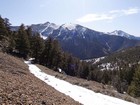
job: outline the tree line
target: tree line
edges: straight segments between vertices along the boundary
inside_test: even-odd
[[[8,19],[6,18],[2,18],[0,15],[0,51],[6,52],[12,55],[20,57],[27,59],[28,57],[32,57],[35,58],[35,63],[37,63],[45,66],[52,69],[53,70],[57,71],[59,68],[62,69],[65,74],[82,78],[89,80],[93,80],[104,84],[108,84],[112,85],[120,92],[126,91],[131,95],[135,97],[139,97],[140,95],[140,67],[139,65],[135,65],[130,68],[123,63],[122,68],[124,68],[125,69],[113,70],[107,70],[101,71],[97,66],[87,62],[81,60],[77,58],[72,56],[72,55],[65,52],[61,49],[61,47],[56,39],[48,37],[45,41],[41,38],[39,33],[33,33],[31,27],[27,27],[23,24],[19,27],[17,31],[11,31],[10,28],[10,24]]]

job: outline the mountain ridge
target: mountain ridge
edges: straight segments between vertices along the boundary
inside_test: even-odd
[[[64,51],[72,54],[72,55],[81,59],[89,59],[104,56],[109,54],[126,48],[140,45],[140,41],[135,39],[131,39],[117,35],[110,35],[106,33],[96,31],[82,26],[77,24],[67,24],[57,25],[53,23],[47,22],[43,24],[33,24],[29,27],[31,27],[33,32],[38,32],[43,39],[45,39],[48,37],[50,37],[58,40],[61,46]]]
[[[131,35],[121,30],[115,30],[111,32],[107,32],[107,34],[112,35],[120,36],[125,37],[129,39],[131,39],[140,40],[140,37],[137,37],[133,35]]]

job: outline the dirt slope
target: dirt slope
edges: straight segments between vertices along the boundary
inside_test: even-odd
[[[22,60],[8,55],[0,52],[0,105],[80,105],[80,104],[69,97],[57,91],[43,82],[38,79],[33,75],[30,73],[26,64],[24,64]]]

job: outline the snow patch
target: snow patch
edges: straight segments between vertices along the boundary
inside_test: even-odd
[[[29,61],[35,60],[35,58],[30,58]]]
[[[98,58],[85,60],[87,62],[93,62],[93,64],[95,64],[99,62],[101,61],[99,60],[102,60],[106,57],[100,57]]]
[[[61,67],[60,69],[59,67],[58,70],[61,74],[62,70]]]
[[[97,66],[101,69],[100,70],[104,71],[102,70],[118,70],[119,68],[119,67],[116,62],[115,64],[109,63],[104,63],[100,65]]]
[[[49,37],[45,36],[43,36],[40,32],[40,37],[44,39],[45,40]]]
[[[79,86],[73,85],[63,80],[58,79],[53,76],[47,74],[43,72],[36,66],[30,63],[30,61],[25,61],[25,62],[29,67],[30,72],[35,75],[35,76],[49,85],[53,87],[58,91],[65,94],[66,95],[70,96],[70,97],[84,105],[136,105],[136,104],[129,102],[116,98],[109,96],[98,93],[95,93],[95,92],[85,88]]]
[[[102,57],[94,59],[95,60],[93,64],[95,64],[99,62],[101,61],[99,60],[102,60],[106,57]]]

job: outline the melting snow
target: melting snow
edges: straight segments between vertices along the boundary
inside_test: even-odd
[[[61,74],[62,70],[61,67],[60,69],[59,67],[58,70]]]
[[[96,58],[93,64],[95,64],[99,62],[101,61],[99,60],[102,60],[106,57],[99,57],[101,58]]]
[[[101,69],[100,70],[104,71],[102,70],[118,70],[119,68],[119,67],[116,62],[115,64],[109,63],[104,63],[100,65],[97,66]]]
[[[89,62],[93,62],[93,64],[95,64],[99,62],[101,61],[99,60],[102,60],[106,57],[99,57],[101,58],[89,59],[84,61]]]
[[[45,40],[49,37],[45,36],[43,36],[40,32],[40,37],[44,39]]]
[[[136,104],[129,102],[116,98],[109,96],[98,93],[95,93],[95,92],[79,86],[73,85],[63,80],[58,79],[53,76],[47,74],[43,72],[36,66],[30,63],[30,61],[25,61],[25,62],[29,67],[30,72],[35,75],[35,76],[49,85],[53,87],[58,91],[65,94],[66,95],[70,96],[70,97],[79,102],[82,104],[87,105],[136,105]]]

